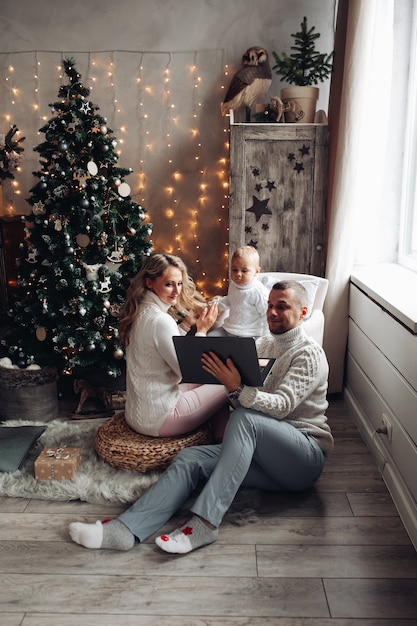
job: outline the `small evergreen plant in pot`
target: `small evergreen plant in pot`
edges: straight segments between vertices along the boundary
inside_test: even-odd
[[[319,84],[329,78],[332,70],[332,64],[333,52],[329,53],[321,53],[316,50],[316,40],[320,37],[320,33],[315,33],[315,27],[308,28],[307,19],[305,16],[301,25],[301,31],[291,34],[294,39],[294,45],[290,47],[293,52],[289,55],[283,52],[281,56],[274,52],[272,53],[276,63],[273,68],[283,81],[298,86],[310,86]]]
[[[332,70],[333,53],[321,53],[316,50],[316,41],[321,35],[315,32],[315,27],[308,28],[307,18],[304,16],[299,32],[291,34],[294,39],[294,44],[291,48],[292,52],[288,54],[284,52],[280,55],[273,51],[272,54],[275,60],[273,68],[283,81],[289,83],[294,88],[284,88],[281,93],[282,100],[287,107],[287,111],[285,115],[286,121],[293,122],[314,122],[315,106],[320,91],[314,86],[328,79]],[[297,87],[307,88],[310,93],[307,97],[313,99],[314,105],[308,106],[305,94],[298,95]],[[288,112],[289,103],[291,106]]]

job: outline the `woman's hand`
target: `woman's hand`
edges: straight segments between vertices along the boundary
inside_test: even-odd
[[[202,358],[202,366],[204,370],[208,372],[223,384],[229,392],[235,391],[241,383],[241,377],[239,372],[230,358],[225,363],[213,352],[211,351],[207,353],[203,353]]]
[[[213,303],[208,305],[203,309],[201,311],[199,316],[196,320],[196,324],[197,332],[205,333],[206,335],[217,319],[218,313],[218,303]]]

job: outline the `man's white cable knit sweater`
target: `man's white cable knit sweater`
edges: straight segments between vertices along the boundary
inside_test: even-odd
[[[239,396],[239,404],[243,406],[266,414],[276,419],[284,419],[297,428],[306,432],[315,438],[326,455],[332,450],[333,440],[325,414],[328,404],[326,397],[328,381],[328,363],[322,347],[306,334],[301,325],[282,334],[265,336],[257,340],[257,349],[259,357],[277,358],[275,363],[263,386],[259,388],[245,386]]]
[[[125,418],[127,423],[136,431],[148,435],[157,436],[167,414],[176,404],[180,395],[178,385],[181,380],[181,374],[172,338],[180,334],[175,320],[167,312],[170,306],[164,304],[155,294],[149,291],[142,302],[139,314],[132,327],[126,353],[127,370],[126,377],[126,395]]]
[[[231,280],[227,296],[221,297],[218,301],[220,311],[229,309],[229,314],[223,323],[223,327],[228,333],[238,336],[259,337],[269,332],[266,320],[266,314],[269,291],[255,276],[247,285],[237,285]]]

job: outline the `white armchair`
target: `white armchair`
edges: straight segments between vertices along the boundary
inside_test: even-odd
[[[307,334],[311,336],[322,346],[324,330],[324,322],[323,307],[328,288],[328,280],[314,275],[293,273],[277,272],[263,272],[258,275],[259,280],[269,289],[277,282],[284,280],[295,280],[301,283],[306,289],[308,293],[308,313],[303,325]]]

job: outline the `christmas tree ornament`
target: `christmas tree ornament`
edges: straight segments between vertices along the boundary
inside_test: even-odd
[[[90,204],[89,200],[85,197],[84,197],[80,199],[78,206],[81,208],[85,209],[89,208]]]
[[[47,334],[45,327],[38,327],[36,330],[36,338],[40,341],[45,341]]]
[[[124,357],[124,353],[122,349],[119,347],[118,349],[117,347],[113,353],[114,358],[115,356],[115,359],[121,359]]]
[[[45,204],[41,201],[37,201],[33,206],[32,211],[34,215],[42,215],[46,213]]]
[[[83,266],[86,272],[87,280],[90,281],[94,281],[98,279],[98,271],[102,264],[98,263],[93,265],[89,265],[83,262]]]
[[[89,245],[91,240],[90,239],[88,235],[83,233],[79,233],[76,237],[76,241],[77,245],[81,248],[85,248]]]
[[[96,176],[98,172],[98,168],[96,163],[93,161],[89,161],[87,164],[87,169],[92,176]]]
[[[117,246],[116,244],[115,248],[107,258],[107,259],[113,263],[121,263],[124,259],[124,247],[122,246]]]
[[[120,304],[114,303],[110,306],[109,310],[110,314],[114,317],[116,317],[116,318],[120,316],[121,307],[122,305]]]
[[[100,293],[109,293],[111,290],[111,282],[110,284],[111,279],[110,276],[107,276],[103,279],[105,280],[100,281],[100,290],[99,288]]]
[[[124,198],[129,196],[131,192],[131,189],[129,185],[125,182],[119,185],[117,189],[119,195]]]
[[[38,258],[38,253],[36,249],[35,248],[31,248],[28,252],[27,261],[29,263],[37,263],[38,261],[37,256]]]

